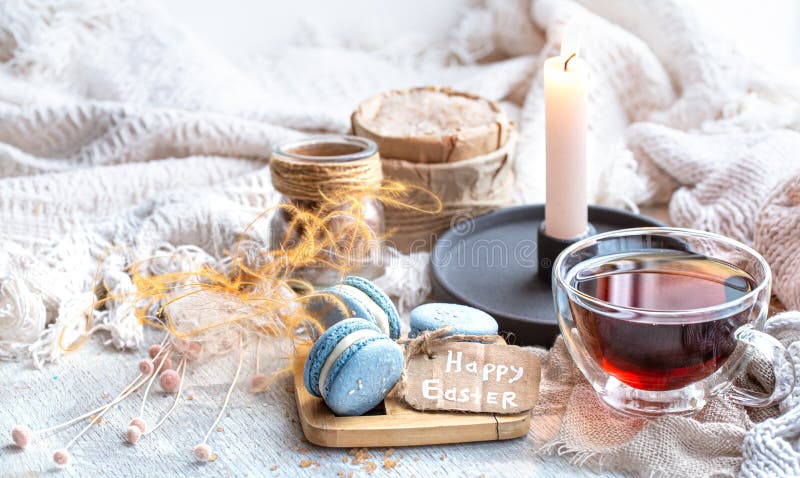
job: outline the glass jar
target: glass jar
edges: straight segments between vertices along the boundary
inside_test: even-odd
[[[343,275],[357,275],[371,279],[383,275],[382,253],[385,230],[384,209],[377,196],[380,186],[380,160],[376,144],[369,139],[344,135],[331,135],[296,140],[281,144],[274,148],[271,164],[273,183],[281,194],[280,205],[271,219],[271,250],[300,251],[298,263],[293,264],[292,277],[310,282],[313,286],[328,286],[339,282]]]

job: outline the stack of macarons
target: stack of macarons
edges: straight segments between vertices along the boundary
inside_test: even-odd
[[[498,324],[492,316],[480,310],[468,306],[445,303],[428,303],[415,308],[410,315],[410,329],[409,337],[413,338],[426,331],[434,331],[447,326],[452,327],[448,335],[472,335],[477,336],[498,334]]]
[[[338,285],[319,291],[309,302],[309,311],[316,316],[327,329],[312,346],[304,366],[304,384],[309,393],[322,399],[335,414],[347,416],[362,415],[381,403],[395,386],[403,371],[404,357],[403,348],[395,342],[400,336],[399,314],[391,300],[382,290],[369,280],[349,275]],[[499,325],[490,315],[470,307],[453,304],[432,303],[419,306],[411,312],[411,330],[409,337],[415,337],[425,331],[433,331],[445,326],[452,326],[451,335],[497,335]]]
[[[382,290],[369,280],[355,276],[348,276],[339,284],[319,291],[309,303],[309,311],[317,316],[325,327],[330,327],[347,318],[357,317],[374,323],[380,331],[394,340],[398,339],[400,335],[400,321],[398,312],[391,300]],[[345,310],[341,309],[343,304]]]
[[[404,358],[403,349],[372,322],[358,318],[350,318],[339,322],[328,329],[313,345],[306,360],[304,371],[304,382],[306,388],[312,395],[323,398],[328,407],[337,415],[351,416],[364,414],[382,402],[398,381],[402,372]]]

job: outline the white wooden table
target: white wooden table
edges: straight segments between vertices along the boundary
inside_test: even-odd
[[[249,372],[245,373],[233,395],[230,416],[224,416],[210,441],[213,451],[219,455],[216,462],[197,464],[190,450],[201,438],[212,422],[227,387],[222,376],[232,376],[233,360],[200,370],[187,379],[188,387],[183,395],[194,399],[184,402],[164,426],[134,447],[124,443],[123,432],[141,402],[138,394],[110,413],[71,449],[73,464],[57,476],[94,476],[113,477],[154,476],[335,476],[341,471],[346,475],[363,476],[368,474],[368,463],[353,464],[349,450],[318,448],[304,441],[298,421],[288,374],[260,396],[248,393]],[[97,340],[91,340],[84,348],[39,372],[26,363],[0,362],[0,426],[4,438],[0,439],[0,478],[47,475],[58,471],[51,460],[52,452],[72,438],[78,427],[36,439],[26,451],[14,447],[7,432],[15,422],[42,428],[80,414],[110,399],[135,376],[138,360],[146,352],[124,353],[103,347]],[[367,461],[375,463],[375,476],[539,476],[606,476],[570,466],[563,458],[536,456],[533,432],[527,437],[503,442],[400,448],[391,457],[399,461],[393,469],[383,469],[385,449],[371,449]],[[168,408],[172,400],[157,391],[148,402],[149,422],[153,424],[155,414]],[[542,430],[556,423],[533,420],[532,430]],[[311,460],[312,466],[302,469],[303,460]],[[244,370],[252,370],[252,364],[246,364]]]

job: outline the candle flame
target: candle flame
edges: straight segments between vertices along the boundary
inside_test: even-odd
[[[579,52],[583,37],[583,29],[579,27],[576,23],[572,22],[565,27],[563,35],[560,54],[562,61],[566,62],[566,60],[572,56],[577,56]]]

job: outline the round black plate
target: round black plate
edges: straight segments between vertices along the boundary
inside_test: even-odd
[[[455,225],[438,239],[431,253],[431,275],[434,296],[437,300],[464,304],[486,311],[498,320],[500,331],[513,333],[512,342],[518,345],[536,345],[551,346],[559,332],[550,284],[538,280],[536,245],[537,229],[544,218],[544,205],[526,205],[499,210]],[[598,233],[627,228],[664,225],[652,218],[606,207],[589,206],[589,219]]]

